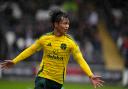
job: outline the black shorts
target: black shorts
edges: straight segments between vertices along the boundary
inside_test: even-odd
[[[33,89],[61,89],[62,88],[62,84],[60,84],[54,81],[41,77],[36,77],[35,82],[35,88]]]

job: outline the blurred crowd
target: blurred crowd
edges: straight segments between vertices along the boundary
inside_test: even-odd
[[[89,63],[104,63],[101,56],[102,52],[99,34],[98,31],[98,27],[100,19],[104,19],[106,23],[108,32],[109,32],[115,42],[123,55],[128,56],[128,13],[127,6],[128,6],[126,2],[121,2],[121,0],[116,0],[114,3],[109,0],[56,0],[5,0],[1,0],[0,3],[0,60],[9,59],[13,58],[30,45],[37,39],[42,35],[46,33],[47,32],[52,31],[51,24],[49,20],[49,14],[50,10],[55,9],[61,9],[68,13],[68,14],[70,18],[70,27],[69,32],[76,41],[80,46],[83,53]],[[33,55],[29,61],[39,61],[41,60],[42,52],[39,52],[34,55]],[[71,62],[73,62],[72,57],[70,61]]]

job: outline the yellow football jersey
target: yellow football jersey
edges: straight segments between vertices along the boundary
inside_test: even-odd
[[[60,37],[55,36],[52,31],[51,33],[49,33],[40,37],[34,44],[25,50],[18,56],[14,59],[13,60],[14,63],[16,63],[28,57],[37,51],[43,49],[43,55],[38,74],[38,76],[53,80],[61,84],[63,84],[66,74],[66,67],[68,63],[70,56],[71,52],[73,54],[74,58],[80,65],[85,72],[88,76],[92,76],[93,74],[90,69],[88,65],[83,58],[78,46],[75,42],[70,36],[66,34]]]

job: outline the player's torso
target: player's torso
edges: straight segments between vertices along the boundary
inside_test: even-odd
[[[48,77],[50,76],[51,77],[56,78],[58,75],[58,80],[59,78],[61,82],[64,76],[65,70],[66,70],[65,67],[67,64],[69,59],[71,48],[71,43],[69,39],[70,38],[67,38],[66,36],[58,37],[57,37],[53,35],[52,36],[48,36],[42,43],[43,43],[43,49],[44,53],[43,60],[41,66],[43,66],[43,73],[42,71],[43,75],[44,75]]]
[[[71,46],[70,42],[69,42],[67,37],[63,36],[64,37],[58,37],[52,36],[48,38],[50,39],[48,41],[47,39],[44,43],[44,47],[43,45],[44,48],[43,48],[45,55],[44,56],[51,60],[62,60],[69,55],[71,49],[70,45]]]

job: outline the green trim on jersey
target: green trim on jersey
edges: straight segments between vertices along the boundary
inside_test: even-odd
[[[65,34],[66,37],[74,41],[75,41],[73,37],[71,35],[67,34]],[[49,32],[43,35],[42,36],[54,35],[54,32]]]
[[[37,74],[38,75],[43,71],[44,67],[44,64]]]
[[[66,37],[74,41],[73,37],[71,35],[67,34],[65,34]]]
[[[74,41],[74,42],[77,46],[78,44],[72,36],[68,34],[65,34],[65,36],[73,41]]]
[[[44,35],[53,35],[55,33],[51,32],[49,32]]]

